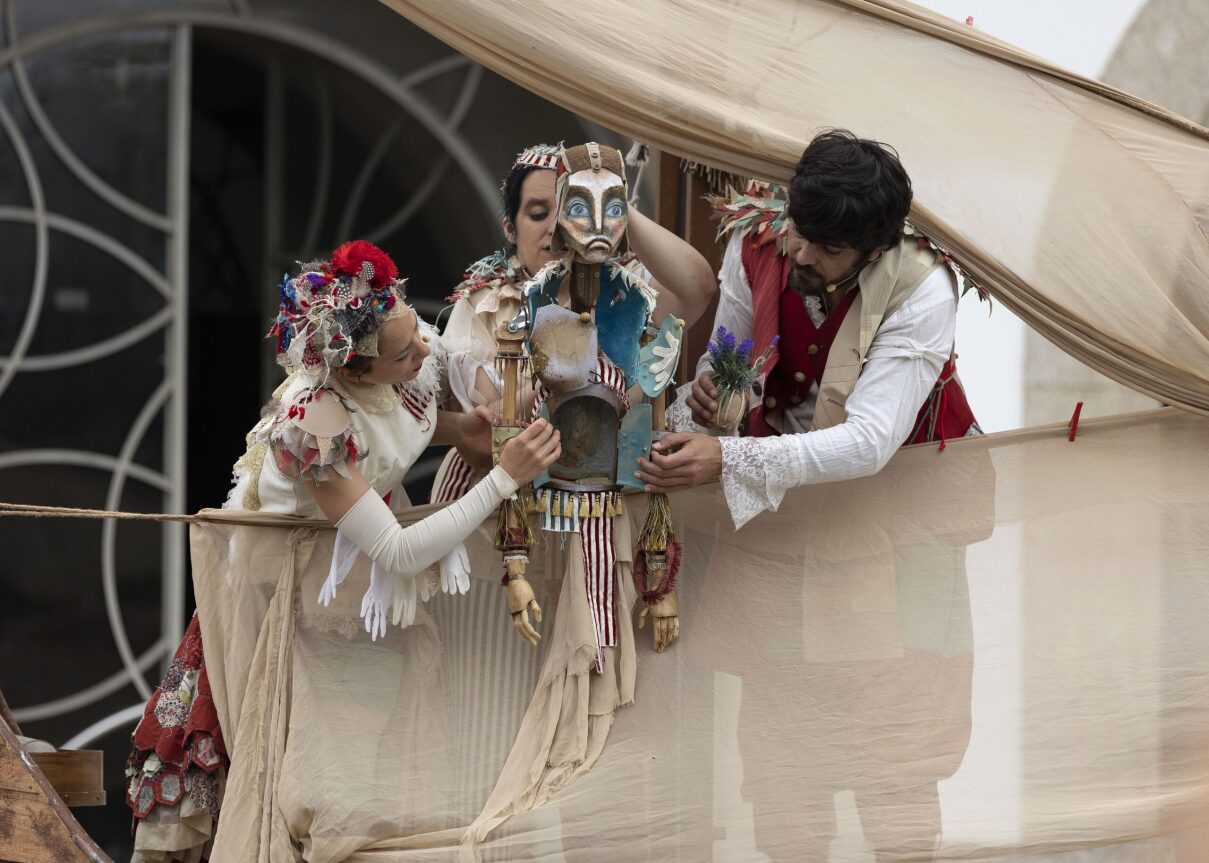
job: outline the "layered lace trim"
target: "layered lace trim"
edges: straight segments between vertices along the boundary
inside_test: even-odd
[[[356,406],[372,414],[385,414],[399,406],[399,397],[390,384],[366,384],[358,383],[339,374],[333,374],[329,380],[329,386],[339,392],[349,400],[355,402]]]
[[[801,484],[802,474],[797,449],[791,436],[758,438],[722,438],[722,486],[736,529],[740,528],[758,514],[766,510],[776,511],[787,490]]]
[[[710,430],[697,425],[692,418],[691,411],[688,407],[686,401],[692,390],[692,383],[686,383],[676,389],[676,400],[667,408],[666,419],[669,430],[675,432],[685,432],[710,433]]]

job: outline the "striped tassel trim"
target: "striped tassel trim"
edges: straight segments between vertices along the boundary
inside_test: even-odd
[[[540,515],[542,530],[553,532],[580,533],[582,524],[585,520],[619,516],[625,513],[621,492],[571,492],[544,488],[534,497],[533,510]]]

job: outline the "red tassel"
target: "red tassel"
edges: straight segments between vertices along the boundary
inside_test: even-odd
[[[1077,405],[1068,424],[1069,430],[1068,441],[1073,442],[1075,439],[1082,407],[1084,403],[1081,400]]]
[[[632,576],[636,590],[643,601],[649,604],[661,599],[674,589],[681,562],[682,548],[681,543],[674,538],[669,538],[666,549],[665,568],[664,576],[655,588],[648,588],[645,553],[636,549],[632,566]]]
[[[938,427],[940,438],[939,452],[943,452],[946,448],[946,441],[944,431],[944,417],[947,406],[947,385],[947,380],[942,384],[938,407]]]

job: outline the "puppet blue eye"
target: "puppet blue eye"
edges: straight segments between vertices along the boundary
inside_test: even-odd
[[[587,217],[590,212],[586,203],[581,199],[574,199],[568,203],[566,210],[566,214],[571,217]]]
[[[605,215],[611,218],[619,218],[625,215],[625,203],[619,200],[613,200],[607,207],[605,211]]]

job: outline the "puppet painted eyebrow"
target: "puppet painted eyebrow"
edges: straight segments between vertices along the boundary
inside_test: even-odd
[[[624,187],[620,183],[604,188],[603,190],[596,187],[591,188],[574,184],[569,186],[567,190],[567,196],[577,194],[586,197],[590,199],[599,195],[624,194]]]

